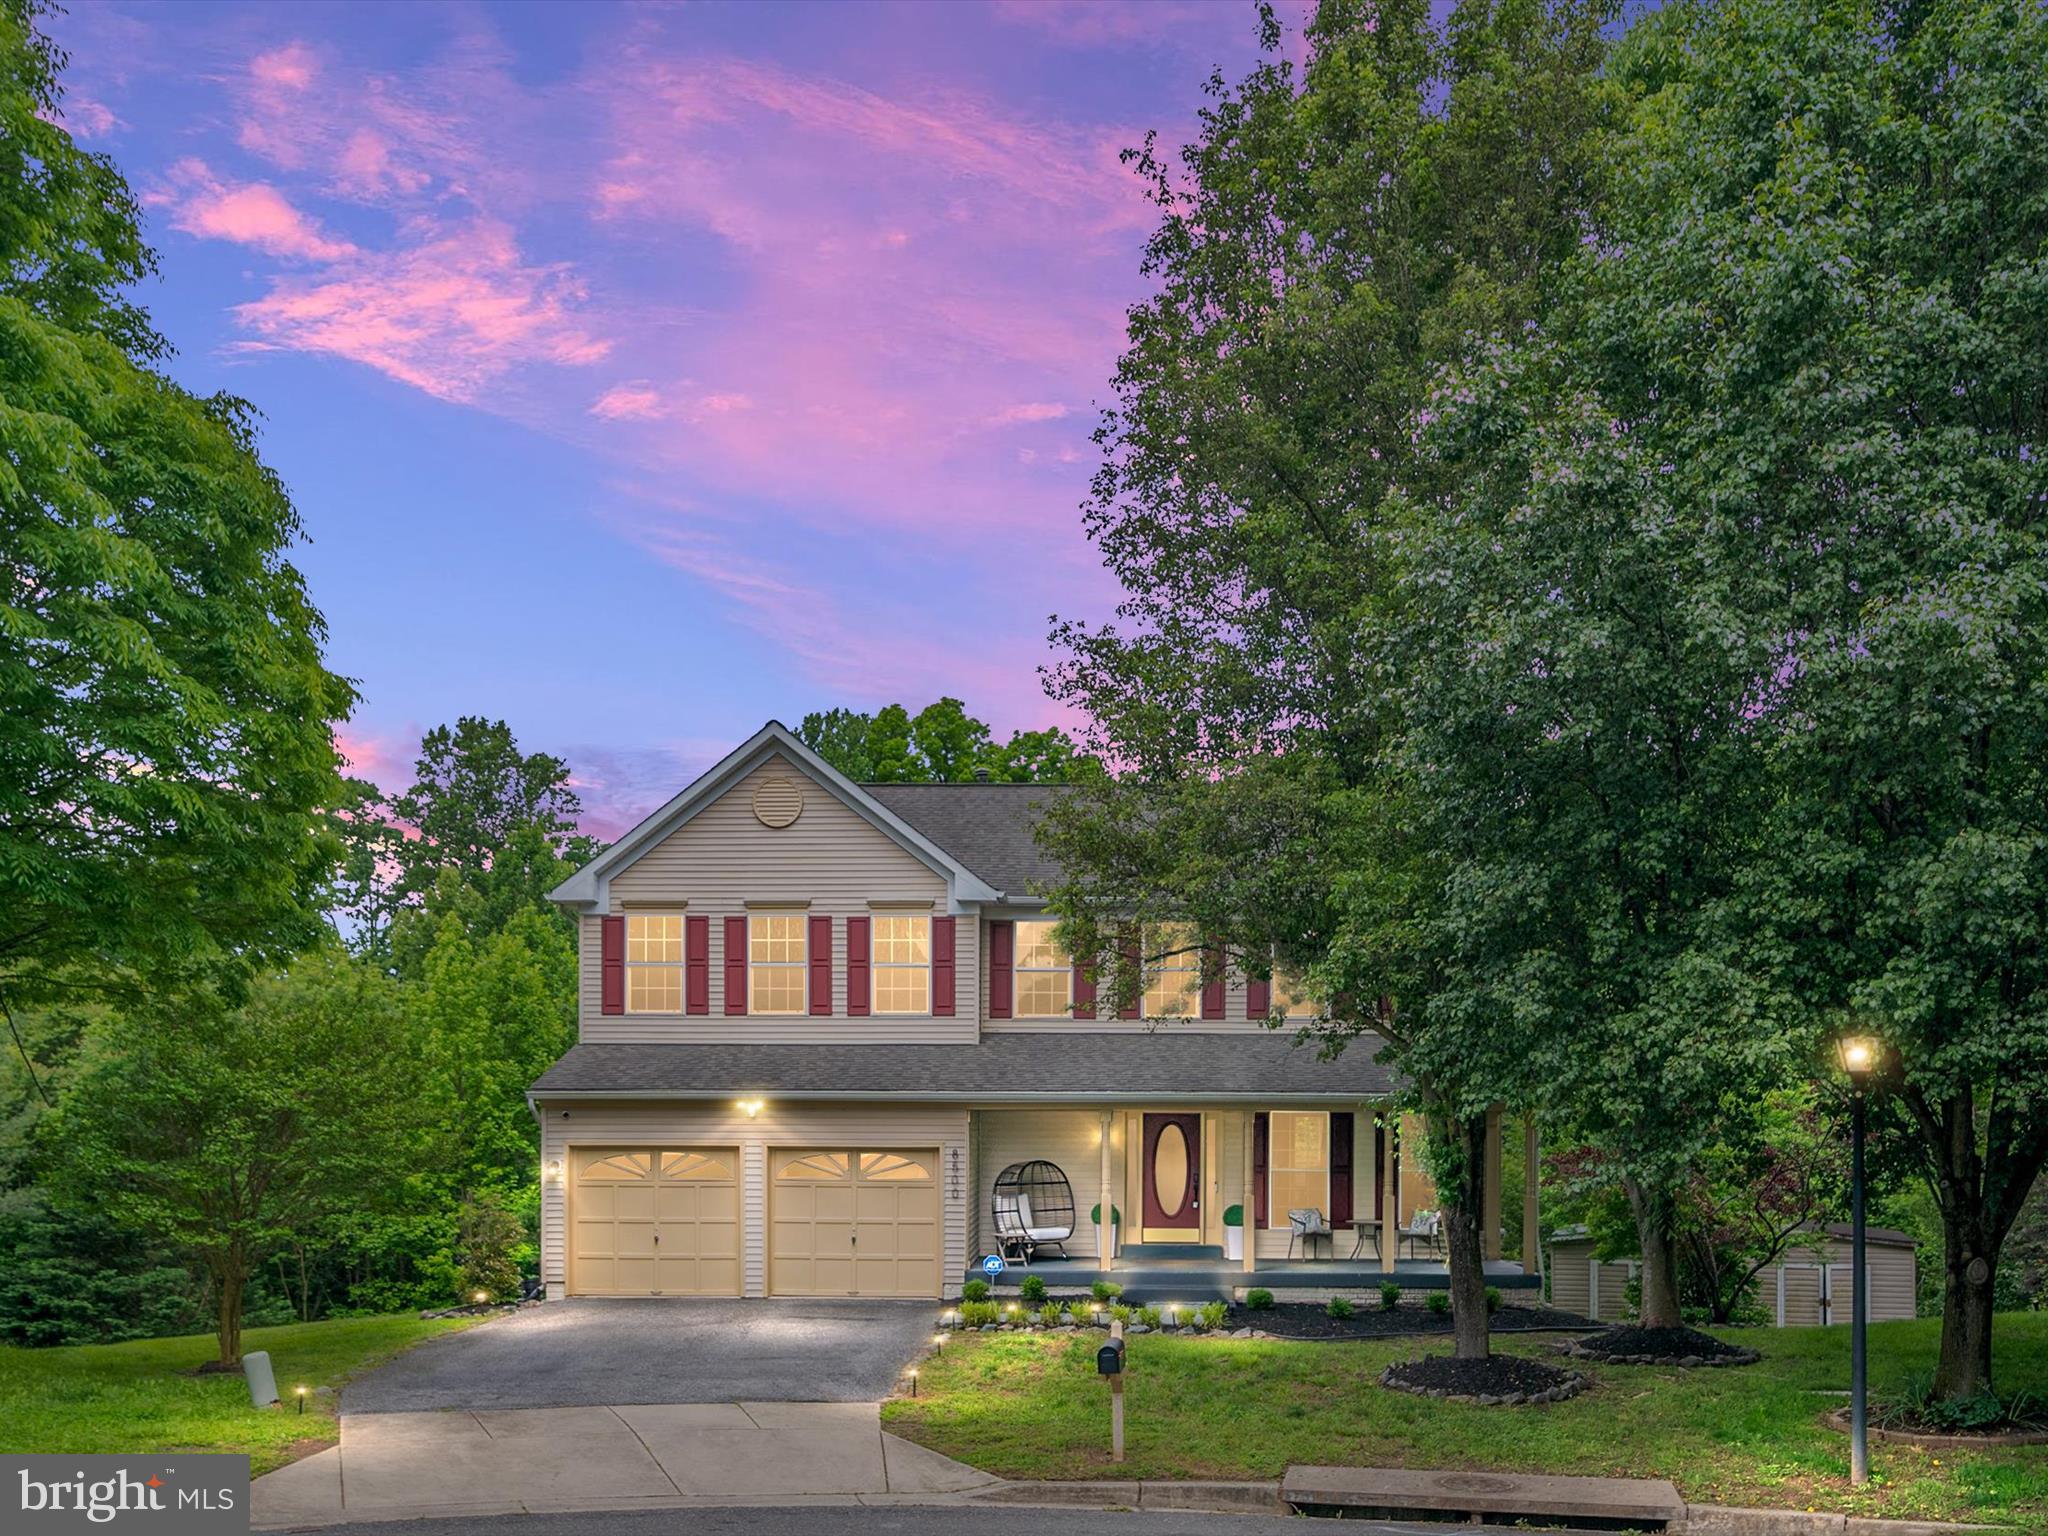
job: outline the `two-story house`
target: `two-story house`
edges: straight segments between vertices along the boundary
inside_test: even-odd
[[[1160,967],[1137,1008],[1107,1017],[1086,977],[1061,954],[1036,889],[1053,877],[1031,831],[1046,785],[853,783],[772,722],[554,892],[580,921],[580,1039],[529,1091],[542,1131],[542,1273],[550,1295],[953,1296],[980,1257],[1004,1246],[1004,1170],[1050,1163],[1071,1193],[1069,1217],[1042,1181],[1028,1225],[1072,1230],[1036,1252],[1052,1282],[1084,1283],[1110,1268],[1126,1283],[1198,1296],[1250,1285],[1362,1283],[1395,1271],[1416,1287],[1443,1283],[1438,1253],[1393,1236],[1434,1198],[1381,1105],[1394,1084],[1366,1040],[1331,1058],[1262,1023],[1275,1003],[1272,983],[1205,971],[1197,954]],[[1333,1240],[1304,1245],[1288,1213],[1322,1212]],[[1499,1284],[1529,1286],[1522,1265],[1495,1265]]]

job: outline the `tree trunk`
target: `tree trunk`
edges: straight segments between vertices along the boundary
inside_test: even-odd
[[[240,1365],[243,1300],[247,1277],[247,1262],[238,1254],[224,1255],[215,1266],[213,1276],[217,1294],[217,1335],[220,1363],[224,1368]]]
[[[1484,1116],[1452,1122],[1450,1130],[1456,1175],[1439,1190],[1447,1249],[1455,1357],[1462,1359],[1487,1359],[1490,1354],[1490,1324],[1486,1307],[1482,1225],[1485,1203]]]
[[[1993,1287],[2000,1249],[1974,1211],[1943,1211],[1945,1282],[1939,1353],[1932,1389],[1936,1397],[1949,1400],[1973,1397],[1992,1388]]]
[[[1676,1204],[1668,1192],[1649,1188],[1632,1179],[1623,1181],[1636,1222],[1641,1260],[1638,1322],[1645,1328],[1675,1328],[1682,1325],[1678,1285],[1678,1241],[1675,1230]]]

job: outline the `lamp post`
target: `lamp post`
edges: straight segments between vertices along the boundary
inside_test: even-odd
[[[1844,1036],[1838,1043],[1839,1061],[1851,1084],[1852,1118],[1851,1215],[1852,1266],[1851,1333],[1851,1484],[1858,1487],[1869,1482],[1867,1431],[1867,1301],[1864,1174],[1865,1090],[1878,1062],[1878,1042],[1867,1036]]]

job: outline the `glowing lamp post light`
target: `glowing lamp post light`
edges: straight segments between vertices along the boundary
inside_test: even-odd
[[[1851,1380],[1851,1483],[1858,1486],[1869,1482],[1867,1431],[1867,1299],[1864,1153],[1865,1137],[1865,1093],[1879,1060],[1879,1042],[1867,1035],[1842,1036],[1837,1045],[1839,1062],[1851,1085],[1852,1121],[1851,1217],[1852,1261]]]

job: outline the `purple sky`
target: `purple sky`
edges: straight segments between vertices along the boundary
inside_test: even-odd
[[[768,717],[957,694],[1001,731],[1056,720],[1037,683],[1048,613],[1102,616],[1115,598],[1078,525],[1097,406],[1105,399],[1151,213],[1117,154],[1154,126],[1171,142],[1189,133],[1211,67],[1237,75],[1256,55],[1250,0],[1011,0],[999,4],[547,5],[85,4],[50,25],[72,56],[68,125],[118,161],[144,199],[165,275],[144,297],[176,345],[182,381],[249,397],[268,418],[263,450],[293,490],[312,541],[297,557],[332,628],[331,664],[359,680],[365,698],[344,739],[359,772],[400,784],[422,728],[467,712],[506,717],[526,745],[568,757],[598,832],[615,833]]]

